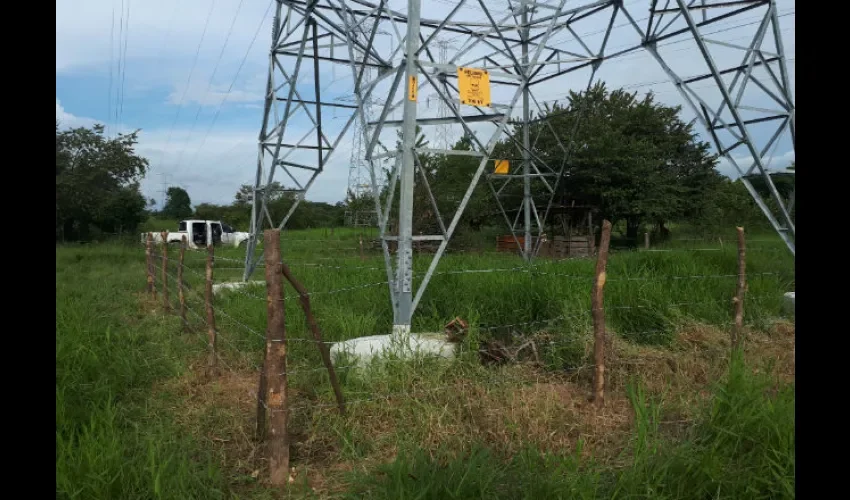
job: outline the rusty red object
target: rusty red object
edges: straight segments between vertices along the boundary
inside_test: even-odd
[[[459,341],[466,332],[469,326],[467,322],[459,317],[457,317],[445,325],[445,333],[450,341]]]

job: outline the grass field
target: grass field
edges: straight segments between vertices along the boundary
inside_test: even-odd
[[[264,287],[250,287],[216,296],[221,376],[211,382],[203,376],[206,349],[202,303],[203,252],[187,252],[186,265],[191,331],[182,334],[180,320],[144,295],[144,248],[109,244],[57,247],[57,498],[276,498],[280,497],[433,498],[794,498],[794,326],[781,312],[782,293],[794,290],[794,260],[774,236],[748,235],[746,320],[749,338],[740,358],[730,357],[728,341],[737,259],[733,233],[693,241],[673,241],[650,251],[619,250],[611,253],[605,296],[606,317],[610,333],[607,404],[601,411],[587,403],[590,387],[590,288],[594,264],[591,260],[541,261],[529,269],[514,256],[472,251],[446,254],[417,311],[412,330],[438,332],[456,315],[472,324],[455,361],[393,360],[369,370],[339,369],[350,412],[344,417],[335,412],[332,392],[296,300],[286,300],[294,484],[284,493],[274,491],[265,484],[264,450],[252,440],[258,368],[262,352],[266,304]],[[310,291],[314,310],[327,341],[389,332],[392,316],[382,256],[368,250],[361,260],[357,233],[338,229],[291,232],[283,238],[284,259]],[[482,366],[478,343],[496,340],[507,344],[534,340],[540,363],[526,350],[514,364]],[[241,279],[241,249],[217,249],[216,282]],[[414,262],[418,280],[427,267],[426,255]],[[170,277],[171,302],[176,305],[177,291]]]

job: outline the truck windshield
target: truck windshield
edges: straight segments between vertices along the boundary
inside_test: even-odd
[[[181,221],[180,223],[179,221],[179,226],[178,231],[181,232],[185,232],[186,230],[187,225],[185,221]]]
[[[222,227],[224,232],[227,233],[233,233],[234,231],[232,227],[227,224],[222,223]]]

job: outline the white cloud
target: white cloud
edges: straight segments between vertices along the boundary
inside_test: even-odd
[[[227,103],[262,103],[264,98],[262,88],[240,89],[234,89],[227,93],[228,85],[215,85],[211,86],[205,81],[195,81],[187,88],[185,83],[174,87],[173,91],[168,95],[168,103],[175,105],[187,105],[193,102],[205,106],[218,106],[226,100]]]
[[[209,0],[147,0],[143,2],[124,2],[125,12],[123,16],[119,4],[110,0],[93,0],[85,2],[74,0],[56,0],[56,67],[57,73],[96,67],[108,68],[108,62],[118,57],[119,35],[126,33],[127,59],[171,59],[194,58],[202,33],[205,41],[201,46],[201,59],[212,59],[217,57],[236,13],[237,2],[216,2],[204,34],[205,22],[213,2]],[[226,55],[241,58],[263,18],[268,2],[243,2],[231,34]],[[267,51],[269,30],[260,34],[257,45],[261,52]]]
[[[795,153],[792,149],[783,153],[768,156],[763,159],[763,163],[768,171],[773,172],[784,171],[795,159]],[[718,161],[717,170],[723,174],[733,179],[737,179],[740,175],[731,162],[725,158],[720,158]],[[748,170],[753,163],[752,156],[737,156],[733,156],[735,162],[744,171]],[[756,169],[755,173],[759,172]]]
[[[65,111],[58,98],[56,100],[56,118],[60,123],[60,128],[90,127],[94,125],[97,121],[91,118],[79,117]]]
[[[163,173],[168,185],[179,185],[187,190],[194,204],[203,203],[227,204],[231,202],[240,185],[253,184],[256,172],[257,152],[257,131],[253,129],[219,130],[211,133],[204,142],[202,133],[190,133],[189,129],[157,129],[140,132],[137,152],[150,160],[151,170],[142,183],[142,189],[146,197],[152,197],[159,203],[162,198]],[[344,198],[347,184],[350,145],[343,143],[333,154],[323,173],[319,176],[307,194],[307,199],[315,201],[335,202]],[[279,169],[275,178],[290,186],[290,179]],[[293,131],[293,136],[304,133]]]

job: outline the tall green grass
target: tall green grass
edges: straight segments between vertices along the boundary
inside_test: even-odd
[[[458,316],[466,319],[477,318],[482,337],[514,338],[547,329],[555,342],[544,354],[557,368],[581,362],[578,350],[568,345],[587,332],[591,323],[590,296],[595,262],[591,259],[552,260],[540,259],[528,268],[516,255],[494,253],[455,252],[445,255],[421,300],[413,320],[414,332],[440,332],[448,321]],[[678,327],[699,322],[728,329],[732,318],[731,299],[735,293],[738,252],[733,245],[702,241],[670,243],[671,252],[615,251],[610,255],[605,293],[606,328],[635,343],[664,345],[670,343]],[[312,294],[312,308],[327,340],[335,341],[391,332],[393,317],[383,256],[367,248],[361,260],[357,230],[338,228],[333,236],[320,229],[288,232],[281,237],[283,258]],[[764,241],[759,237],[750,246],[747,259],[748,285],[745,320],[752,328],[764,329],[782,314],[782,294],[794,288],[794,259],[777,239]],[[266,311],[262,267],[252,277],[261,283],[215,297],[219,308],[230,316],[219,319],[223,339],[242,353],[252,353],[256,364],[262,351]],[[244,249],[216,248],[216,282],[241,281]],[[294,339],[311,338],[293,289],[287,285],[287,337]],[[201,292],[205,253],[189,252],[187,278],[195,290]],[[307,343],[292,342],[291,363],[317,366],[319,362],[315,348]],[[425,254],[414,257],[414,283],[420,284],[432,256]],[[200,312],[202,301],[198,294],[193,302]]]
[[[61,248],[56,251],[56,494],[58,499],[153,499],[224,498],[225,483],[213,457],[193,439],[175,428],[169,415],[148,410],[150,391],[157,382],[176,375],[183,369],[191,348],[174,334],[177,330],[173,318],[153,317],[141,311],[136,293],[142,286],[143,266],[136,249],[103,246],[87,248]]]
[[[57,454],[57,498],[228,498],[234,479],[223,473],[204,438],[176,428],[173,411],[180,403],[164,404],[153,391],[163,382],[183,375],[188,360],[204,350],[203,335],[179,335],[179,319],[140,307],[144,278],[144,246],[75,245],[57,248],[56,426]],[[640,408],[653,408],[636,388],[633,394],[638,421],[636,444],[629,450],[634,472],[618,473],[571,456],[546,454],[530,449],[506,460],[502,451],[479,447],[460,457],[454,448],[437,457],[404,453],[371,483],[359,477],[351,494],[367,498],[470,498],[492,493],[493,498],[598,498],[646,496],[647,484],[659,498],[674,498],[690,487],[713,496],[708,485],[722,484],[722,498],[783,497],[793,485],[793,389],[761,400],[762,390],[746,370],[732,368],[728,382],[716,392],[716,406],[695,429],[686,444],[669,443],[658,430],[657,411],[639,412]],[[415,331],[440,331],[447,321],[459,315],[474,324],[467,342],[472,357],[461,360],[462,372],[431,364],[418,374],[392,363],[371,378],[340,376],[347,397],[355,398],[445,385],[460,376],[473,382],[489,380],[493,375],[477,364],[474,342],[495,335],[531,335],[544,328],[556,343],[540,350],[550,367],[562,368],[585,361],[582,343],[590,324],[590,289],[594,263],[589,260],[541,261],[526,269],[516,256],[491,253],[456,252],[446,255],[418,308],[413,327]],[[606,302],[608,329],[636,342],[665,344],[681,324],[700,322],[726,327],[731,317],[731,298],[735,291],[736,251],[732,246],[699,241],[700,252],[614,251],[609,262]],[[286,233],[283,238],[284,259],[312,293],[312,306],[327,341],[390,332],[392,316],[382,255],[367,249],[361,261],[358,230],[335,230],[332,235],[322,229]],[[266,323],[266,292],[261,285],[215,296],[220,353],[232,367],[256,366],[260,360]],[[748,254],[749,289],[745,315],[750,326],[760,328],[780,315],[782,292],[794,289],[794,260],[775,243],[753,243]],[[297,340],[311,338],[293,290],[287,286],[286,316],[292,389],[319,402],[332,402],[332,395],[320,362],[315,345]],[[339,421],[335,425],[343,459],[364,458],[377,446],[362,431]],[[204,252],[186,252],[189,307],[203,317]],[[241,280],[244,250],[217,247],[216,282]],[[420,407],[402,404],[391,410],[412,419],[423,411]],[[425,273],[430,255],[415,258],[417,281]],[[421,430],[412,429],[400,447],[415,447]],[[172,250],[169,274],[174,277],[176,252]],[[170,277],[171,302],[176,303],[177,291]],[[195,328],[203,326],[192,313],[189,320]],[[733,442],[726,431],[743,438]],[[263,280],[261,268],[253,278]],[[766,455],[778,464],[768,466]]]
[[[693,426],[683,440],[668,439],[660,430],[660,411],[656,403],[648,400],[638,385],[631,387],[630,396],[636,417],[632,449],[625,450],[626,464],[616,468],[580,459],[581,448],[570,455],[556,455],[529,449],[510,457],[501,456],[498,451],[478,444],[470,453],[459,455],[448,449],[434,456],[411,449],[405,450],[391,463],[353,476],[348,498],[389,499],[458,499],[479,498],[515,500],[526,499],[618,499],[635,498],[658,499],[791,499],[795,497],[795,395],[793,386],[774,387],[771,377],[750,372],[739,355],[732,358],[727,378],[715,388],[712,401],[704,410],[702,419]]]

